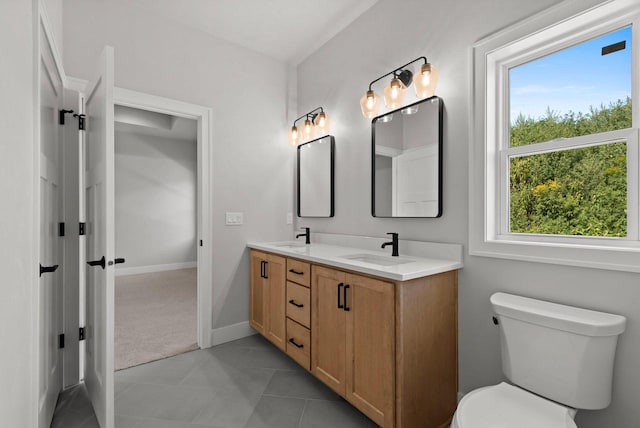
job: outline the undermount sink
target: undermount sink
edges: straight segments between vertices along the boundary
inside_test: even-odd
[[[380,256],[373,254],[369,254],[363,253],[361,254],[355,254],[343,256],[341,257],[345,259],[367,263],[382,266],[394,266],[414,262],[414,260],[396,257],[388,256]]]
[[[280,243],[274,244],[275,247],[282,248],[287,248],[291,249],[302,248],[306,247],[306,244],[302,243],[292,242],[283,242],[285,243]]]

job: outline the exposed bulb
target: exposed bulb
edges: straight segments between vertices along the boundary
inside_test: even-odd
[[[422,65],[414,75],[413,79],[416,96],[420,99],[431,97],[435,95],[435,89],[438,81],[439,71],[435,67],[428,63]]]
[[[289,134],[289,143],[294,146],[298,145],[300,137],[300,134],[296,126],[294,126],[290,129]]]
[[[385,103],[388,108],[399,108],[402,104],[406,88],[402,81],[394,77],[390,82],[384,89],[384,95]]]
[[[376,117],[378,114],[380,106],[380,98],[373,90],[368,90],[365,94],[360,101],[360,104],[363,116],[370,119]]]
[[[330,120],[328,115],[323,111],[315,117],[314,122],[318,135],[324,135],[329,134],[330,130]]]
[[[307,141],[313,138],[315,131],[313,124],[309,118],[307,117],[305,120],[303,127],[303,133],[304,137]]]

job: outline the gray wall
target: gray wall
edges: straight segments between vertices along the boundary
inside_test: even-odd
[[[432,0],[381,1],[301,64],[298,70],[298,111],[304,112],[321,104],[332,116],[336,141],[336,216],[330,219],[297,219],[298,226],[310,226],[312,231],[380,236],[390,231],[400,232],[400,238],[468,244],[468,180],[470,49],[474,42],[490,34],[553,4],[556,0],[470,0],[445,2]],[[601,411],[580,411],[575,419],[581,428],[637,428],[640,414],[637,398],[640,394],[640,371],[637,366],[640,349],[640,331],[637,327],[640,298],[640,275],[627,273],[467,256],[459,278],[459,344],[460,390],[464,393],[481,386],[502,381],[498,331],[492,324],[489,296],[498,290],[621,314],[628,317],[628,326],[619,343],[614,378],[613,403],[608,409]],[[444,216],[438,219],[379,219],[370,216],[370,121],[362,117],[358,103],[371,80],[420,55],[426,55],[441,72],[437,94],[444,99]]]
[[[246,245],[248,241],[271,241],[289,239],[292,233],[291,226],[286,224],[286,212],[292,212],[293,164],[296,150],[287,144],[287,68],[284,64],[204,33],[171,23],[153,14],[135,2],[87,0],[69,0],[64,2],[64,64],[67,75],[88,79],[93,72],[93,63],[106,43],[115,48],[115,82],[116,86],[211,107],[213,111],[213,129],[212,166],[213,178],[211,219],[213,255],[213,328],[248,321],[249,260]],[[244,211],[244,226],[224,226],[226,211]]]
[[[191,262],[196,262],[196,216],[197,154],[196,141],[177,140],[128,132],[115,132],[115,240],[116,256],[126,258],[123,268]]]

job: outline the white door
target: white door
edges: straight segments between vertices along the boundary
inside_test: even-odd
[[[59,336],[63,331],[61,266],[62,262],[61,240],[58,233],[61,206],[60,171],[60,130],[58,124],[58,116],[62,103],[62,82],[55,65],[48,42],[42,31],[40,31],[39,83],[40,133],[40,180],[39,184],[40,238],[40,275],[38,295],[39,363],[38,377],[39,381],[39,403],[38,428],[48,428],[51,422],[62,383],[62,351],[59,345]]]
[[[393,188],[394,216],[417,217],[432,217],[438,215],[439,204],[438,197],[439,193],[438,174],[438,145],[431,145],[416,149],[408,150],[393,159]]]
[[[85,103],[86,126],[85,135],[85,193],[86,215],[86,260],[89,265],[86,269],[85,368],[84,380],[97,418],[101,428],[114,428],[114,359],[113,354],[114,332],[114,153],[114,118],[113,89],[114,83],[113,48],[107,46],[103,51],[98,64],[97,72],[87,85]]]

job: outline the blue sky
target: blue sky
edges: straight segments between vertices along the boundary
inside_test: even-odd
[[[562,115],[570,111],[587,113],[591,106],[598,107],[603,103],[607,105],[620,99],[625,100],[631,93],[631,26],[616,31],[511,69],[510,74],[510,115],[512,122],[520,113],[535,118],[546,116],[547,107]],[[602,47],[626,40],[626,49],[602,56],[601,51]]]

